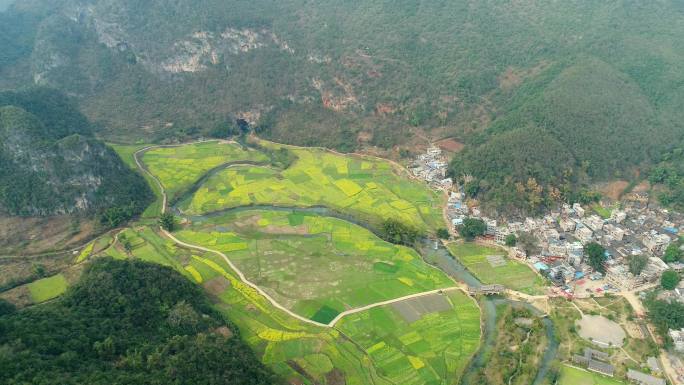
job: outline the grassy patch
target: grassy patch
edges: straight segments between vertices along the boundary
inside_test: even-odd
[[[41,279],[28,284],[28,288],[32,299],[35,303],[40,303],[58,297],[66,291],[68,284],[66,279],[62,274],[58,274],[51,277]]]
[[[595,204],[591,206],[591,209],[597,214],[604,219],[608,219],[611,217],[612,211],[614,209],[610,208],[604,207],[599,204]]]
[[[505,251],[497,248],[489,247],[467,242],[468,243],[452,243],[447,246],[449,250],[457,259],[481,281],[486,284],[503,284],[508,288],[530,294],[537,294],[543,292],[543,288],[544,284],[543,279],[539,276],[523,263],[504,257],[505,265],[501,266],[492,266],[487,259],[487,256],[496,255],[506,255]]]
[[[561,369],[561,376],[558,385],[624,385],[625,383],[612,378],[595,373],[569,366],[563,365]]]

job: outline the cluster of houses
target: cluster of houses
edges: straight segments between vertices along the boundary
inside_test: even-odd
[[[414,176],[427,182],[432,188],[445,191],[451,190],[453,186],[453,179],[447,177],[448,159],[439,147],[434,146],[430,146],[425,153],[418,156],[410,166],[410,170]]]
[[[526,260],[538,270],[547,275],[556,285],[567,287],[571,282],[582,279],[603,280],[606,284],[605,289],[632,290],[657,281],[662,273],[669,269],[684,271],[684,265],[678,263],[666,264],[661,258],[669,244],[677,240],[680,229],[684,229],[684,217],[680,214],[661,209],[653,209],[640,202],[625,203],[622,208],[607,208],[599,205],[594,208],[584,207],[580,204],[564,205],[557,211],[551,212],[542,218],[526,218],[520,221],[501,222],[481,215],[477,208],[470,208],[463,202],[463,193],[456,191],[450,193],[447,214],[453,226],[459,226],[465,217],[480,217],[487,225],[486,236],[502,245],[509,234],[518,235],[523,232],[530,233],[538,239],[541,252],[537,255],[526,255],[523,249],[513,247],[511,256]],[[584,246],[591,242],[597,242],[606,248],[606,276],[594,271],[585,261]],[[648,257],[647,265],[637,277],[631,274],[628,267],[629,258],[642,254]],[[605,216],[597,215],[599,211]]]

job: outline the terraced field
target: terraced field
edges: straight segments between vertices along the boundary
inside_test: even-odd
[[[321,323],[328,323],[342,311],[415,293],[450,287],[455,285],[444,273],[426,264],[413,249],[388,243],[361,227],[342,220],[301,212],[251,210],[211,218],[185,227],[174,234],[184,242],[199,245],[223,252],[233,261],[249,280],[263,288],[282,305],[296,313]]]
[[[287,379],[302,378],[299,372],[303,368],[308,377],[321,384],[336,384],[335,379],[346,379],[347,384],[368,384],[387,385],[391,384],[378,376],[372,363],[363,352],[350,341],[342,337],[335,329],[319,327],[304,323],[275,308],[252,288],[240,281],[223,259],[213,253],[202,253],[177,247],[174,243],[146,227],[125,230],[125,238],[104,253],[119,258],[136,258],[171,266],[204,288],[215,300],[218,308],[238,326],[242,337],[255,351],[257,355],[277,373]],[[123,246],[127,239],[130,243],[128,247]]]
[[[505,256],[506,253],[500,249],[480,245],[473,243],[452,243],[448,245],[449,251],[470,271],[482,282],[486,284],[503,284],[508,288],[528,294],[539,294],[543,293],[544,287],[543,279],[535,273],[527,266],[517,261],[505,257],[502,265],[492,265],[487,257],[490,256]]]
[[[181,209],[190,214],[204,214],[218,210],[241,206],[259,204],[305,207],[320,205],[353,215],[364,221],[376,223],[380,220],[393,218],[423,230],[433,230],[444,225],[440,207],[442,197],[426,188],[424,184],[401,176],[391,163],[372,158],[340,155],[317,149],[291,148],[297,159],[288,169],[278,170],[255,166],[246,166],[223,169],[207,179],[191,198],[180,204]]]

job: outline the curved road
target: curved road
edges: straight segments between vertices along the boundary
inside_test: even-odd
[[[352,309],[347,310],[338,314],[334,319],[327,324],[321,323],[304,317],[293,312],[280,304],[261,288],[257,285],[249,281],[239,268],[222,252],[201,246],[188,243],[180,240],[164,229],[161,229],[162,233],[167,237],[176,243],[182,246],[194,249],[213,253],[221,256],[234,272],[238,275],[239,279],[262,295],[265,298],[274,306],[300,321],[321,327],[326,327],[331,328],[345,316],[371,309],[376,307],[388,305],[410,299],[417,298],[446,291],[462,290],[461,287],[455,286],[417,293],[389,300],[379,302]],[[139,159],[138,155],[154,148],[177,147],[182,145],[160,145],[156,146],[148,146],[137,151],[133,154],[136,166],[156,182],[160,189],[162,196],[162,204],[161,213],[165,213],[167,206],[167,196],[164,188],[158,178],[149,171]],[[183,145],[213,141],[215,140],[208,140],[182,144]]]

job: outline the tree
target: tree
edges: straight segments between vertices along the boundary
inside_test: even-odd
[[[661,334],[666,334],[668,329],[679,329],[684,327],[684,304],[677,301],[656,300],[654,295],[644,302],[648,309],[648,313],[649,317],[656,326]]]
[[[14,313],[16,311],[16,307],[11,303],[3,299],[0,299],[0,317]]]
[[[383,224],[381,231],[382,238],[389,242],[396,244],[413,245],[421,235],[417,229],[392,219],[388,219]]]
[[[173,231],[175,227],[175,218],[172,213],[168,212],[165,212],[160,216],[159,223],[162,228],[168,231]]]
[[[449,239],[450,235],[447,229],[445,228],[439,228],[436,233],[438,238],[443,239]]]
[[[536,254],[540,251],[537,238],[530,232],[520,232],[517,239],[517,243],[522,250],[529,256],[530,255]]]
[[[461,236],[466,240],[471,241],[478,236],[483,236],[486,230],[486,225],[483,220],[475,218],[466,218],[463,223],[458,229]]]
[[[662,258],[666,263],[671,263],[678,262],[681,258],[682,257],[682,253],[680,249],[678,248],[680,247],[679,242],[675,242],[675,243],[670,244],[667,248]]]
[[[633,256],[629,259],[628,267],[630,272],[635,276],[638,276],[644,269],[648,262],[648,257],[641,255]]]
[[[510,234],[506,236],[505,241],[505,245],[509,247],[513,247],[516,246],[517,242],[517,239],[515,235],[514,234]]]
[[[584,252],[588,259],[588,264],[596,271],[603,273],[605,273],[605,269],[604,264],[607,259],[605,252],[605,248],[599,244],[595,242],[591,242],[584,246]]]
[[[668,290],[672,290],[676,288],[680,281],[679,275],[676,271],[672,270],[667,270],[662,274],[661,279],[661,284],[662,288]]]

